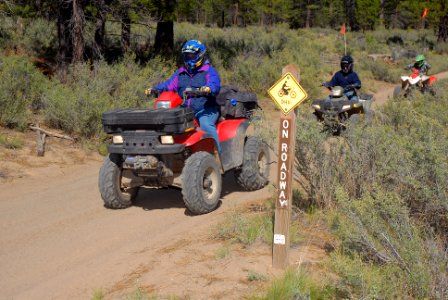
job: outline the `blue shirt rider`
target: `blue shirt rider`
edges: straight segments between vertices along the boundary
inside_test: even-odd
[[[340,86],[344,89],[344,93],[350,101],[359,101],[356,90],[361,88],[361,82],[356,72],[353,71],[354,62],[352,57],[348,55],[342,57],[340,64],[341,70],[335,73],[331,80],[331,81],[325,83],[322,85],[330,89],[336,86]]]

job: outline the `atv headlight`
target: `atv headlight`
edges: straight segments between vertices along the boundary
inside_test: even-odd
[[[342,108],[342,110],[345,110],[350,109],[351,105],[343,105]]]
[[[170,108],[170,101],[158,101],[156,104],[156,108]]]
[[[160,139],[161,139],[161,143],[164,144],[174,144],[174,141],[173,136],[161,136]]]
[[[320,109],[320,105],[315,104],[311,106],[315,107],[314,108],[319,110]]]
[[[114,135],[113,138],[113,143],[116,144],[123,144],[123,137],[120,135]]]

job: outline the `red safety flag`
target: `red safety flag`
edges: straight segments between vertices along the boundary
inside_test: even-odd
[[[345,35],[346,31],[346,26],[344,22],[341,27],[340,32],[341,35]]]
[[[425,7],[422,15],[422,18],[425,18],[427,16],[428,8]]]

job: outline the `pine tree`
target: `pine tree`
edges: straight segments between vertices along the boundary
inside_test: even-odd
[[[360,27],[364,30],[373,30],[378,22],[379,20],[380,4],[380,0],[358,0],[356,8],[356,19],[359,23]]]

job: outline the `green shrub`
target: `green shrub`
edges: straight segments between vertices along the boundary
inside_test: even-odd
[[[272,246],[274,222],[273,224],[274,208],[272,207],[261,213],[253,214],[245,214],[232,212],[227,215],[225,219],[214,227],[212,234],[212,238],[220,240],[227,240],[245,245],[251,245],[257,241],[261,241]],[[296,245],[300,239],[299,223],[292,220],[290,226],[289,239],[290,237],[290,245]]]
[[[0,76],[2,79],[0,82],[0,125],[18,128],[24,128],[30,122],[31,114],[30,110],[34,104],[39,104],[42,100],[42,96],[47,86],[46,78],[40,73],[34,67],[28,59],[24,57],[14,56],[2,56],[0,59]]]
[[[257,215],[249,218],[241,214],[233,213],[228,215],[226,219],[218,224],[215,228],[212,237],[221,240],[229,240],[247,245],[253,244],[257,239],[263,239],[267,231],[272,231],[272,222],[270,216]]]
[[[334,271],[340,273],[357,295],[367,294],[369,298],[394,298],[400,295],[404,298],[406,294],[420,299],[428,296],[430,289],[430,269],[423,261],[426,257],[423,240],[419,231],[410,218],[408,210],[400,198],[392,193],[386,193],[379,189],[371,194],[366,192],[361,199],[351,199],[341,188],[336,191],[337,210],[333,214],[330,223],[334,232],[341,240],[340,251],[349,257],[350,264],[344,263],[348,259],[343,259],[339,256],[334,257]],[[348,269],[354,264],[363,268],[357,272],[355,265],[349,272]],[[341,268],[340,264],[346,264],[347,268]]]
[[[265,281],[269,278],[266,275],[259,273],[253,270],[249,270],[247,276],[248,281],[252,282],[253,281]]]
[[[359,124],[352,126],[340,137],[327,137],[313,117],[306,113],[298,115],[297,145],[296,154],[298,171],[303,175],[301,200],[322,207],[337,207],[331,223],[335,233],[341,240],[341,253],[356,264],[341,273],[351,292],[361,295],[361,286],[371,286],[370,297],[393,298],[402,295],[418,298],[436,298],[440,295],[445,295],[448,287],[446,279],[448,275],[445,264],[439,264],[446,251],[442,246],[436,246],[439,240],[445,242],[448,229],[448,208],[446,204],[446,196],[448,189],[448,143],[447,116],[442,112],[448,109],[447,84],[441,80],[439,97],[417,95],[413,101],[401,100],[391,101],[379,110],[373,124],[366,126]],[[357,271],[357,259],[362,261],[362,267]],[[369,277],[370,283],[360,280]],[[389,283],[380,278],[391,278]],[[339,266],[346,262],[335,262]]]
[[[19,149],[23,148],[24,144],[25,144],[24,141],[18,138],[14,137],[9,137],[2,134],[0,134],[0,145],[8,149]]]
[[[102,113],[117,108],[141,107],[150,105],[143,92],[146,87],[151,86],[161,80],[162,72],[166,69],[161,60],[155,59],[149,68],[141,68],[134,62],[133,57],[129,57],[121,62],[114,65],[108,65],[104,62],[98,63],[93,71],[88,64],[75,65],[71,68],[66,84],[55,83],[52,89],[46,92],[45,97],[47,105],[45,112],[46,121],[49,125],[86,138],[99,137],[103,135],[101,120]]]
[[[56,53],[57,37],[56,25],[55,22],[39,18],[27,20],[23,34],[23,36],[21,39],[21,43],[25,48],[29,50],[28,53],[34,53],[37,55],[43,54],[48,51],[52,53]]]
[[[295,299],[299,300],[312,299],[320,300],[329,299],[334,299],[336,298],[341,299],[345,298],[342,293],[338,293],[337,289],[331,287],[331,283],[330,280],[321,278],[320,282],[317,282],[309,276],[309,271],[303,268],[296,270],[292,269],[288,269],[283,276],[273,281],[262,296],[257,296],[247,297],[251,300],[272,300]]]

